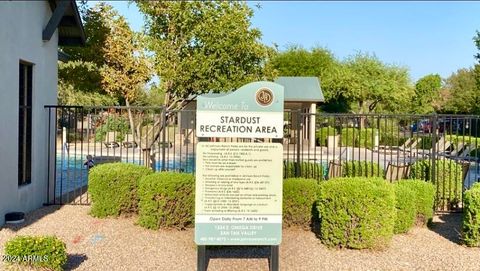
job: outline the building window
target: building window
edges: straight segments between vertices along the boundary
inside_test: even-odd
[[[32,140],[32,70],[32,65],[24,62],[20,62],[19,67],[19,111],[18,132],[19,130],[18,139],[18,186],[31,183],[31,162]]]

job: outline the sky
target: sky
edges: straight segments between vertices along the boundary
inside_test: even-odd
[[[436,73],[446,78],[459,69],[471,67],[476,63],[473,55],[478,51],[473,42],[475,31],[480,29],[480,2],[440,1],[415,2],[411,1],[379,1],[361,2],[333,1],[329,2],[315,1],[249,1],[248,5],[254,9],[255,14],[251,21],[253,26],[261,30],[263,43],[271,46],[277,43],[279,50],[284,50],[290,45],[300,45],[307,49],[314,47],[324,47],[330,50],[337,58],[342,59],[360,52],[374,54],[383,62],[408,68],[413,81],[426,75]],[[139,31],[143,28],[143,16],[134,4],[120,1],[109,1],[126,18],[134,30]],[[258,3],[261,7],[257,8]]]

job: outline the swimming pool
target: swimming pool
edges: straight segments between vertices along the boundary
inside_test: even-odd
[[[55,188],[55,196],[57,197],[76,190],[76,189],[84,187],[88,184],[88,169],[84,164],[85,158],[78,156],[68,156],[60,154],[56,158],[56,168],[55,173],[56,177]],[[165,164],[165,171],[173,171],[191,173],[195,171],[195,156],[187,156],[182,159],[178,158],[172,159],[166,159]],[[155,171],[162,171],[162,160],[156,161],[154,167]],[[142,164],[140,160],[135,160],[131,159],[122,159],[122,162],[137,164]]]

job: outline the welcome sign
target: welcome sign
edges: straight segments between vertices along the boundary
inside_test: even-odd
[[[270,82],[255,82],[246,85],[229,94],[212,96],[205,95],[197,97],[197,113],[196,132],[198,137],[230,137],[253,138],[283,138],[283,103],[284,99],[283,86]]]
[[[199,245],[277,245],[281,243],[282,218],[282,178],[283,146],[279,143],[207,142],[199,142],[197,146],[196,165],[195,242]],[[197,101],[197,136],[204,137],[279,138],[283,137],[283,86],[270,82],[255,82],[246,85],[231,94],[214,97],[199,97]]]

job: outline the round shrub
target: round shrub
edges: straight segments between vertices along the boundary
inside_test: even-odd
[[[462,176],[462,166],[454,161],[449,159],[435,160],[435,174],[436,178],[434,183],[437,196],[437,202],[436,207],[439,209],[455,209],[462,200],[462,185],[463,181]],[[410,174],[410,178],[432,181],[432,175],[434,174],[432,164],[430,160],[419,160],[413,164]]]
[[[152,173],[151,169],[144,166],[124,163],[111,163],[96,166],[91,169],[89,173],[89,183],[88,190],[92,200],[91,214],[97,217],[118,216],[124,214],[137,213],[138,201],[137,189],[139,180],[143,177]]]
[[[141,178],[139,186],[139,214],[138,223],[142,226],[151,229],[157,229],[162,227],[183,229],[192,226],[194,222],[195,194],[195,180],[193,175],[184,173],[166,172],[160,172]]]
[[[394,233],[404,233],[408,231],[413,225],[415,221],[416,217],[416,193],[411,186],[410,186],[403,181],[394,184],[395,189],[396,203],[397,214],[394,229]]]
[[[368,161],[361,161],[355,160],[353,161],[347,161],[343,163],[343,173],[344,177],[383,177],[384,173],[383,170],[377,163]]]
[[[462,233],[464,242],[467,246],[476,247],[480,246],[480,184],[477,183],[471,188],[465,192],[464,199],[463,221],[462,226]]]
[[[337,133],[335,128],[333,127],[327,126],[329,127],[323,127],[317,130],[315,134],[316,136],[316,142],[317,146],[327,146],[327,137],[330,136],[335,136]]]
[[[319,193],[319,186],[316,181],[312,179],[296,178],[283,180],[283,225],[287,227],[294,226],[299,226],[307,229],[311,227],[314,219],[318,219],[318,213],[316,209],[316,203]]]
[[[297,163],[295,162],[289,161],[285,161],[284,164],[284,179],[289,178],[299,177],[320,180],[322,180],[324,175],[324,170],[321,164],[309,162],[302,162],[299,164],[299,168],[300,172],[299,176],[296,176],[296,167]]]
[[[435,199],[435,189],[434,185],[428,182],[420,180],[412,180],[403,180],[399,181],[399,184],[410,187],[415,193],[416,223],[420,225],[424,225],[431,221],[433,216],[434,203]]]
[[[63,267],[67,261],[66,244],[54,236],[17,236],[5,243],[4,254],[4,260],[6,260],[8,264],[14,264],[52,270],[63,270]]]
[[[381,178],[339,178],[320,183],[320,194],[317,206],[319,212],[320,222],[320,234],[322,242],[328,246],[333,247],[343,247],[360,249],[367,248],[383,248],[389,243],[393,235],[396,214],[395,201],[395,194],[394,187]]]

